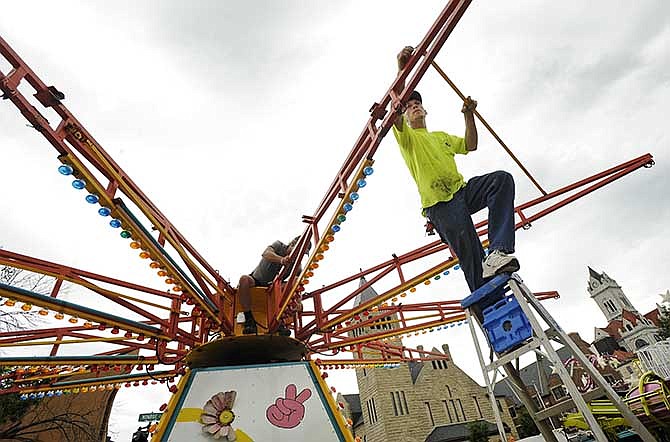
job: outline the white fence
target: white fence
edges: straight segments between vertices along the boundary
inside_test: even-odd
[[[670,380],[670,338],[645,347],[637,351],[637,355],[643,367],[648,371],[652,371],[666,380]]]

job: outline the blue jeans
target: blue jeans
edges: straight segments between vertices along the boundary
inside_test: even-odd
[[[514,252],[515,235],[514,210],[514,183],[512,175],[503,171],[496,171],[489,174],[471,178],[464,187],[455,193],[452,200],[438,203],[426,209],[426,214],[443,241],[448,244],[460,263],[470,290],[474,291],[486,282],[482,277],[482,265],[485,254],[473,223],[471,216],[485,207],[489,207],[488,226],[489,249],[510,253]]]

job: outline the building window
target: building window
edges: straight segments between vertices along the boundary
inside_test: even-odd
[[[567,396],[567,394],[564,386],[560,385],[551,389],[552,394],[555,400],[559,401],[562,398]]]
[[[637,339],[635,342],[635,347],[636,349],[640,349],[648,345],[649,345],[645,340],[641,339]]]
[[[457,422],[466,421],[464,410],[460,399],[450,399],[448,400],[443,400],[447,413],[450,422],[456,421]],[[454,410],[452,415],[451,410]]]
[[[430,403],[428,402],[424,402],[429,419],[432,427],[435,427],[435,423],[431,408]]]
[[[363,368],[363,374],[364,378],[366,375],[367,377],[366,368]]]
[[[433,369],[446,369],[447,367],[447,362],[442,360],[433,360],[431,362]]]
[[[456,399],[456,401],[460,409],[462,418],[463,421],[467,420],[465,415],[463,407],[460,399]]]
[[[447,393],[448,397],[452,397],[452,394],[449,386],[447,385],[445,386]]]
[[[615,383],[616,382],[614,376],[610,374],[605,374],[604,377],[607,382],[611,385]]]
[[[404,391],[402,391],[400,392],[402,401],[405,409],[405,414],[409,414],[409,411],[405,395]]]
[[[445,409],[448,419],[449,423],[453,423],[453,419],[451,411],[449,406],[449,402],[446,400],[442,400],[442,402],[444,405]]]
[[[512,418],[515,419],[517,416],[516,408],[513,406],[512,406],[508,408],[509,413]]]
[[[628,331],[632,331],[633,329],[633,328],[630,324],[626,324],[626,330]]]
[[[612,300],[609,300],[605,301],[605,306],[606,306],[608,311],[613,313],[617,311],[617,309],[615,305]]]
[[[405,393],[404,391],[397,391],[395,392],[390,392],[391,396],[394,413],[395,416],[405,415],[409,414],[408,406],[407,403]]]
[[[388,330],[392,329],[392,324],[391,326],[392,317],[390,316],[386,316],[388,317],[381,318],[375,321],[374,322],[370,327],[371,330]]]
[[[533,404],[534,403],[538,410],[540,410],[544,409],[544,404],[542,400],[536,395],[532,397]]]
[[[606,300],[604,303],[605,307],[606,307],[608,312],[612,312],[613,310],[611,306],[611,304],[609,300]]]
[[[378,419],[374,398],[371,398],[366,401],[367,410],[368,414],[368,419],[372,425],[378,421]]]
[[[477,411],[480,419],[481,418],[484,417],[483,416],[477,396],[472,396]]]

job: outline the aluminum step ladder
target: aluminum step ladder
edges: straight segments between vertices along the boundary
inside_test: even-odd
[[[501,440],[507,441],[502,420],[493,389],[501,368],[505,371],[518,398],[527,409],[547,442],[558,442],[548,421],[537,419],[538,409],[529,395],[517,369],[512,362],[524,354],[533,352],[547,359],[561,379],[570,397],[590,427],[597,442],[607,442],[607,438],[553,346],[552,340],[565,346],[617,408],[628,423],[644,442],[653,442],[657,440],[625,404],[604,378],[526,286],[518,275],[506,273],[497,276],[462,301],[479,360]],[[490,364],[485,362],[480,341],[475,328],[475,321],[487,338],[487,345],[491,351]],[[548,328],[544,329],[537,317],[542,319]]]

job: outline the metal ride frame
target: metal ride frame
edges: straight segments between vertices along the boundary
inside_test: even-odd
[[[140,285],[0,249],[0,264],[46,276],[54,281],[49,296],[0,283],[0,296],[7,307],[21,302],[25,311],[37,306],[41,315],[53,314],[58,320],[69,314],[71,326],[0,332],[0,347],[49,345],[49,356],[24,358],[0,358],[0,366],[14,368],[1,376],[13,382],[0,394],[57,391],[94,385],[106,386],[145,382],[149,378],[163,382],[184,372],[183,358],[190,350],[211,340],[213,335],[232,335],[234,330],[235,290],[196,250],[62,103],[64,95],[53,86],[47,86],[1,37],[0,54],[13,68],[7,73],[0,72],[2,98],[11,101],[28,121],[58,152],[58,159],[119,224],[122,237],[129,239],[171,287],[166,291]],[[406,99],[432,64],[459,95],[463,96],[434,60],[472,0],[449,0],[407,64],[379,102],[370,107],[371,116],[313,214],[301,218],[307,225],[292,255],[297,258],[307,253],[309,242],[315,244],[302,272],[295,268],[286,282],[274,281],[268,303],[270,330],[282,320],[292,321],[295,337],[307,344],[310,351],[336,356],[342,350],[352,351],[353,359],[329,359],[320,363],[337,367],[444,359],[444,354],[405,347],[390,338],[426,331],[465,319],[459,296],[449,301],[395,304],[394,300],[457,265],[455,255],[412,276],[407,265],[421,263],[437,253],[445,253],[449,247],[436,240],[311,292],[305,288],[334,239],[339,218],[354,201],[350,197],[371,169],[376,151]],[[652,155],[646,154],[549,193],[545,192],[516,158],[512,157],[543,195],[516,207],[517,228],[529,228],[534,221],[636,170],[653,165]],[[65,285],[90,294],[90,298],[111,301],[126,313],[115,315],[61,299]],[[95,355],[59,356],[60,347],[93,342],[111,345],[112,349]],[[393,281],[392,288],[353,308],[348,306],[358,294],[381,281]],[[350,336],[350,331],[379,322],[378,314],[399,316],[389,327],[364,336]],[[75,372],[95,372],[111,369],[121,372],[116,376],[74,381],[63,380]],[[52,125],[18,87],[31,87],[38,104],[53,111],[60,120]],[[337,290],[362,277],[369,278],[366,283],[342,296]],[[486,246],[487,221],[475,225]],[[555,291],[534,294],[539,300],[559,297]],[[511,155],[510,150],[477,112],[477,116]],[[171,367],[160,373],[153,371],[154,364]],[[146,368],[147,375],[132,374],[131,369]],[[298,307],[303,302],[311,308],[302,310]],[[378,358],[364,357],[372,351]],[[140,216],[151,225],[147,229]]]

